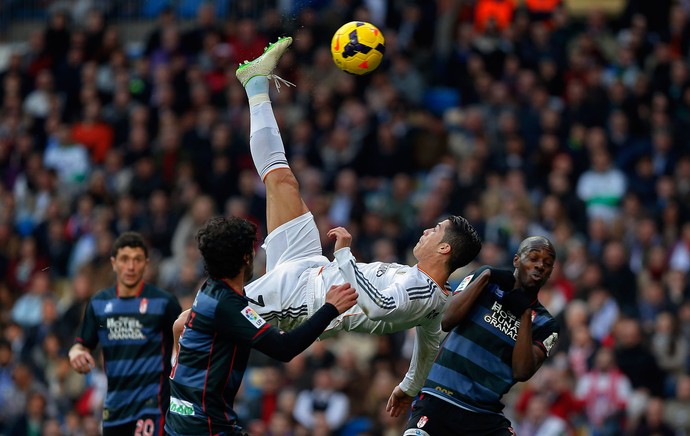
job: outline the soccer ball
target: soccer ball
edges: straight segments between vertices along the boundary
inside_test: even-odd
[[[370,23],[358,21],[354,21],[345,24],[336,31],[331,42],[331,51],[334,62],[342,70],[355,75],[361,75],[369,73],[377,68],[381,62],[385,49],[385,40],[380,30]]]

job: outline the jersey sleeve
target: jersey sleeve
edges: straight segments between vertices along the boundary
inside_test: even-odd
[[[214,328],[218,331],[220,335],[233,341],[247,344],[253,346],[268,330],[270,326],[260,315],[249,306],[247,302],[239,298],[231,298],[222,300],[218,303],[214,320]]]
[[[559,328],[557,324],[553,319],[550,319],[542,325],[534,329],[532,334],[533,344],[543,350],[548,358],[551,352],[551,351],[558,341],[559,335]]]
[[[356,261],[348,246],[335,252],[334,256],[339,268],[345,279],[351,286],[355,288],[358,294],[357,303],[369,319],[376,321],[385,319],[391,316],[399,316],[406,311],[409,301],[409,295],[403,283],[396,282],[383,289],[376,288],[365,276],[357,266]]]
[[[433,364],[435,358],[438,352],[442,333],[439,322],[434,322],[433,324],[417,326],[415,332],[415,337],[412,356],[408,370],[399,386],[403,392],[410,396],[415,396],[421,390]]]
[[[99,341],[98,336],[98,322],[91,302],[90,300],[85,309],[84,314],[77,338],[75,341],[92,350],[96,347]]]
[[[466,276],[463,279],[453,292],[453,294],[461,292],[465,290],[467,286],[476,280],[480,276],[482,272],[490,268],[488,265],[485,265],[476,269]]]

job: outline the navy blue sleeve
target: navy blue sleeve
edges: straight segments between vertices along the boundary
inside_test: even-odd
[[[84,314],[77,338],[75,342],[79,343],[92,350],[97,346],[99,341],[98,336],[98,321],[95,315],[91,300],[90,300],[85,309]]]

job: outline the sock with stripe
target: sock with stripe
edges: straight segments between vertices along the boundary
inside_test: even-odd
[[[255,167],[263,182],[269,172],[278,168],[289,168],[283,143],[268,95],[268,80],[264,75],[251,78],[245,87],[250,103],[250,150]]]

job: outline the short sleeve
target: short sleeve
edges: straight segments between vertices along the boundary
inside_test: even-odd
[[[99,341],[98,338],[98,322],[91,302],[90,300],[85,309],[78,337],[76,338],[76,342],[81,344],[90,349],[94,349],[97,345]]]
[[[238,298],[220,300],[216,309],[216,315],[214,321],[214,326],[220,335],[233,341],[252,345],[262,337],[268,330],[270,326],[258,313],[251,308],[245,300]]]
[[[547,357],[549,356],[551,351],[557,343],[559,336],[559,328],[557,324],[553,319],[549,319],[547,322],[533,330],[533,344],[541,348],[545,353]]]
[[[482,272],[490,268],[487,264],[473,271],[469,274],[463,278],[463,279],[453,292],[455,294],[464,291],[470,283],[476,280],[480,276]]]

